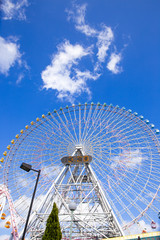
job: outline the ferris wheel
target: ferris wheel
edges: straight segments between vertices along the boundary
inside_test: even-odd
[[[33,121],[17,134],[8,146],[1,159],[1,165],[3,169],[3,182],[0,186],[0,199],[1,221],[3,221],[6,228],[11,228],[13,239],[19,239],[25,223],[36,178],[36,173],[32,171],[27,173],[20,169],[20,165],[24,162],[32,165],[36,169],[42,169],[32,213],[27,231],[29,239],[40,239],[44,232],[46,221],[55,201],[59,210],[59,216],[63,237],[67,239],[69,234],[70,220],[70,212],[68,206],[70,202],[75,202],[77,208],[74,212],[73,231],[73,237],[96,237],[105,238],[130,234],[134,233],[135,229],[140,232],[145,231],[150,231],[156,228],[156,223],[158,219],[160,200],[160,151],[159,130],[155,130],[153,125],[135,112],[116,106],[104,104],[85,103],[59,109],[42,116]]]

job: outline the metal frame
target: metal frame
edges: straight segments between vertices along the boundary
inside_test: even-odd
[[[43,235],[45,229],[46,221],[52,209],[53,203],[56,202],[59,210],[59,216],[61,227],[62,233],[64,237],[69,237],[70,232],[70,228],[71,216],[73,221],[72,226],[72,234],[73,238],[77,237],[81,238],[90,237],[107,238],[114,237],[123,236],[123,232],[113,212],[102,188],[90,164],[82,163],[84,164],[80,164],[68,165],[64,166],[61,172],[50,188],[46,195],[44,197],[36,211],[31,215],[30,220],[27,231],[30,235],[30,239],[35,240],[41,239]],[[68,204],[72,201],[76,202],[77,207],[73,214],[70,212]]]

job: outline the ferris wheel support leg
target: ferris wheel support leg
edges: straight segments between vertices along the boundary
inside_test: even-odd
[[[113,218],[113,224],[114,224],[116,229],[115,230],[119,232],[121,236],[124,236],[123,230],[122,229],[118,222],[114,213],[108,201],[100,184],[91,166],[87,164],[88,165],[86,165],[89,171],[91,176],[92,176],[92,180],[94,184],[96,184],[98,187],[101,198],[101,203],[105,211],[110,212],[110,214]]]
[[[100,234],[100,236],[104,236],[102,237],[107,238],[106,235],[105,235],[97,229],[95,228],[87,222],[82,220],[82,219],[77,216],[76,215],[77,220],[78,219],[82,222],[84,222],[82,223],[84,224],[84,225],[83,226],[81,222],[80,224],[79,222],[79,224],[84,228],[84,226],[85,225],[86,225],[88,225],[86,226],[90,228],[94,230],[96,230],[94,231]]]

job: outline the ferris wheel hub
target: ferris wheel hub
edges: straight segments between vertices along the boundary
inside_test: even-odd
[[[80,155],[76,156],[67,156],[62,158],[61,161],[64,165],[76,165],[89,164],[92,160],[92,156],[88,155],[82,156],[83,155]]]

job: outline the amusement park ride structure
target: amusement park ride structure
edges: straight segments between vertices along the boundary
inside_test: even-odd
[[[151,224],[152,229],[156,228],[156,218],[159,211],[158,206],[160,202],[159,198],[160,182],[159,172],[160,170],[160,153],[159,130],[154,130],[154,125],[147,120],[130,110],[116,106],[104,104],[88,104],[86,103],[60,109],[36,119],[36,121],[27,126],[16,135],[16,139],[11,142],[0,161],[4,164],[3,171],[3,183],[0,187],[1,220],[6,220],[8,228],[12,227],[12,231],[10,239],[16,240],[21,239],[32,194],[36,176],[34,172],[27,174],[18,167],[24,162],[33,165],[35,169],[41,169],[41,175],[32,212],[29,219],[27,230],[27,238],[34,240],[38,240],[42,239],[46,224],[47,219],[55,201],[59,210],[59,217],[63,238],[68,239],[70,234],[71,212],[68,205],[72,202],[76,203],[76,208],[72,216],[72,239],[97,239],[117,237],[126,235],[126,231],[131,232],[133,225],[141,229],[141,223]]]
[[[71,214],[68,206],[70,199],[73,199],[77,206],[77,208],[74,213],[73,220],[73,237],[76,238],[91,237],[106,238],[110,237],[123,236],[123,232],[106,198],[103,190],[98,181],[94,172],[90,164],[92,160],[92,156],[84,156],[82,153],[82,148],[78,146],[74,155],[69,157],[63,157],[61,160],[64,165],[63,169],[55,181],[42,201],[37,213],[33,213],[30,219],[29,229],[31,229],[31,239],[37,239],[42,237],[45,229],[46,220],[50,213],[52,208],[53,202],[57,203],[59,211],[59,215],[63,237],[69,236],[70,228],[70,216]]]

